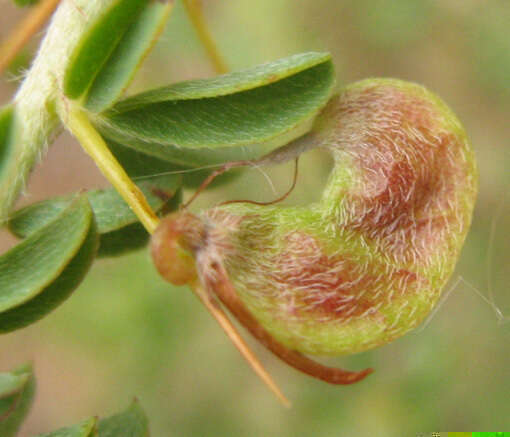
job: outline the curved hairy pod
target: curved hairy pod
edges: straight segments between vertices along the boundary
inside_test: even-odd
[[[307,207],[260,206],[241,203],[225,205],[203,212],[199,217],[203,234],[201,242],[192,249],[199,278],[221,297],[218,285],[218,265],[224,271],[243,307],[266,332],[288,349],[308,354],[335,355],[359,352],[390,342],[417,326],[431,311],[453,270],[469,226],[476,195],[477,173],[473,154],[460,122],[441,100],[421,86],[392,79],[369,79],[349,86],[331,100],[318,117],[309,136],[314,145],[329,150],[334,158],[335,164],[321,200]],[[166,263],[154,251],[156,265]]]

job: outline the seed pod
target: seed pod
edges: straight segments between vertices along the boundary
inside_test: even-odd
[[[275,340],[291,350],[309,354],[334,355],[355,353],[390,342],[418,325],[431,311],[453,270],[469,226],[476,195],[477,175],[474,156],[460,122],[441,100],[421,86],[393,79],[369,79],[351,85],[332,99],[318,117],[309,135],[315,146],[327,149],[333,155],[335,164],[321,200],[307,207],[260,206],[246,203],[229,204],[205,211],[198,217],[203,234],[202,244],[193,251],[199,277],[203,283],[218,289],[218,274],[224,271],[244,308]]]

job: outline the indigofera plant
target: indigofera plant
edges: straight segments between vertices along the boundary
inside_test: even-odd
[[[185,211],[173,214],[162,221],[152,238],[152,254],[158,270],[168,280],[176,284],[200,282],[207,292],[220,299],[251,333],[283,359],[310,374],[334,383],[352,383],[370,372],[346,373],[341,377],[325,376],[324,369],[297,364],[294,358],[288,359],[296,351],[308,354],[327,355],[351,354],[388,343],[417,326],[432,310],[453,270],[470,224],[477,190],[477,172],[473,153],[460,122],[452,112],[438,97],[419,85],[392,79],[368,79],[348,86],[332,98],[316,119],[310,132],[296,143],[296,149],[306,142],[309,147],[324,148],[332,154],[335,164],[320,201],[307,207],[297,207],[258,205],[243,201],[218,206],[195,215]],[[289,158],[294,156],[292,142],[284,153]]]
[[[13,37],[0,47],[0,72],[9,64],[24,42],[58,6],[40,48],[12,102],[0,109],[0,222],[23,241],[0,256],[0,334],[33,324],[59,306],[80,284],[96,257],[118,256],[145,245],[152,233],[151,248],[155,265],[164,278],[177,285],[189,284],[259,375],[285,404],[286,400],[222,311],[222,303],[261,343],[294,368],[333,384],[349,384],[363,379],[372,369],[353,372],[321,365],[304,355],[338,355],[355,353],[390,342],[421,323],[436,303],[454,267],[470,223],[476,192],[476,165],[461,123],[440,99],[419,85],[391,79],[370,79],[350,85],[334,96],[335,72],[329,53],[307,52],[218,77],[180,82],[123,97],[135,73],[161,33],[175,3],[168,0],[42,0]],[[245,201],[227,202],[193,215],[186,206],[218,175],[245,164],[270,165],[297,159],[304,151],[314,148],[329,150],[335,163],[321,200],[313,205],[293,207]],[[31,170],[57,132],[67,128],[114,186],[46,200],[12,212]],[[21,399],[31,397],[30,372],[23,370],[0,378],[0,400],[7,399],[0,415],[0,435],[15,435],[25,411]],[[146,436],[146,422],[135,403],[125,414],[97,423],[94,418],[73,427],[81,435],[126,435],[129,429]],[[227,67],[209,36],[196,0],[182,0],[217,72],[224,72]],[[197,170],[208,176],[185,205],[178,210],[184,189],[197,185]],[[65,429],[54,435],[69,435]]]

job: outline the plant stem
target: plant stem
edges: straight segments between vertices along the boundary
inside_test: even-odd
[[[0,226],[8,218],[14,203],[23,189],[27,178],[33,166],[44,154],[50,140],[56,132],[59,124],[58,111],[67,114],[67,107],[59,109],[59,103],[65,102],[60,91],[63,87],[62,80],[72,54],[89,24],[94,22],[115,0],[71,0],[61,2],[54,14],[45,36],[26,76],[14,99],[13,106],[13,118],[7,143],[2,150],[4,159],[0,173]]]
[[[0,47],[0,74],[7,68],[10,63],[33,35],[42,27],[59,4],[60,0],[42,0],[38,5],[34,7],[15,29],[4,43]]]
[[[223,311],[215,299],[214,301],[198,281],[190,285],[195,294],[205,306],[210,313],[216,320],[227,335],[241,354],[246,360],[255,372],[275,395],[284,406],[290,407],[291,403],[280,390],[270,375],[263,366],[240,335],[230,320]]]
[[[110,151],[102,138],[91,123],[86,114],[78,108],[72,108],[65,123],[68,128],[71,132],[78,140],[83,148],[92,158],[101,171],[132,209],[148,232],[152,234],[160,221],[152,210],[143,194],[135,184],[131,180],[123,168]]]
[[[215,43],[211,35],[205,22],[201,7],[199,3],[200,0],[184,0],[183,2],[188,15],[197,33],[200,40],[204,46],[206,51],[215,70],[219,74],[227,73],[228,68]]]

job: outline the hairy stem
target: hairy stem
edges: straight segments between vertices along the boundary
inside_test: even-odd
[[[59,124],[55,108],[66,104],[61,92],[63,79],[71,55],[88,25],[110,6],[113,0],[63,0],[52,19],[46,35],[27,75],[14,100],[12,121],[6,143],[2,145],[4,157],[0,171],[0,225],[5,222],[14,203],[18,197],[34,164],[43,154],[50,138],[55,132]]]

